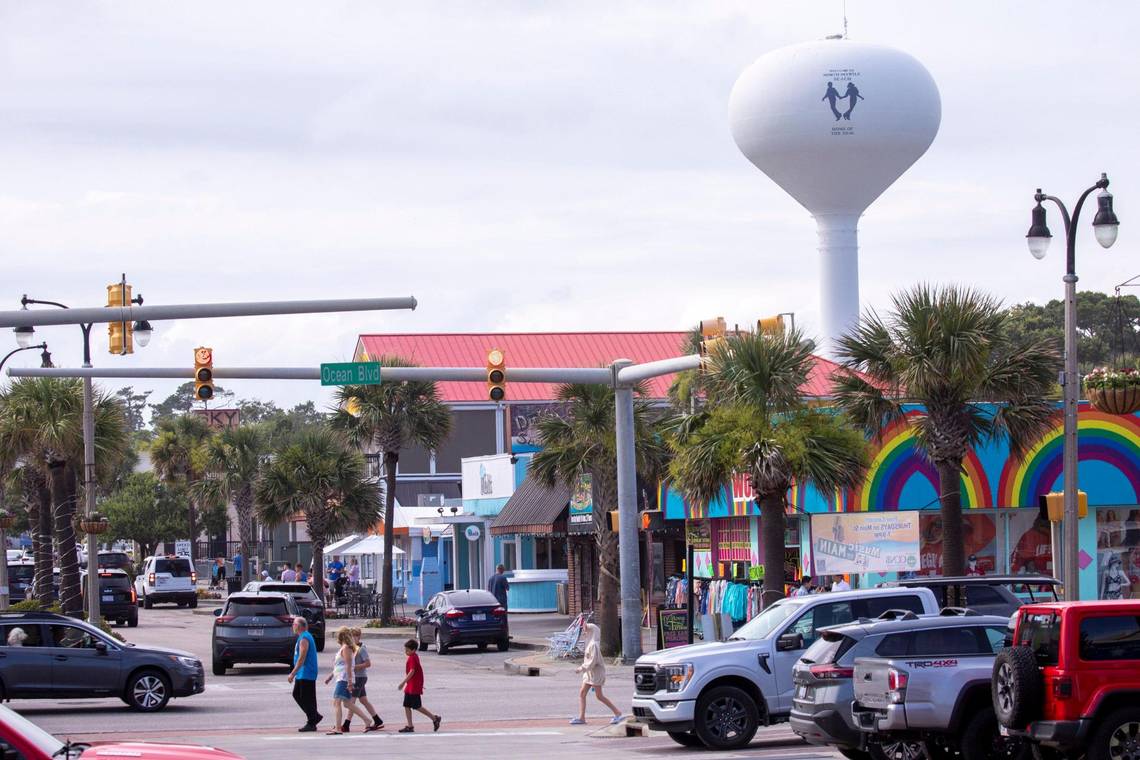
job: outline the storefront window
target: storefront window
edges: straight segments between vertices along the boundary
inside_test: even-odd
[[[1053,575],[1052,546],[1050,525],[1048,521],[1041,518],[1037,510],[1018,510],[1009,515],[1009,573],[1021,575]]]
[[[1102,508],[1096,510],[1097,542],[1098,599],[1140,598],[1140,509]]]
[[[967,559],[967,574],[993,574],[997,567],[997,535],[995,517],[989,514],[967,514],[963,515],[964,548]],[[936,513],[928,514],[923,513],[920,519],[920,541],[921,575],[941,575],[943,571],[942,567],[943,545],[943,531],[941,515]]]

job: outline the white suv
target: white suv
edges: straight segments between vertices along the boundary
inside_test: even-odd
[[[197,607],[197,576],[190,558],[185,556],[168,555],[146,557],[143,567],[135,579],[134,584],[139,606],[149,609],[156,603],[173,602],[180,606]]]

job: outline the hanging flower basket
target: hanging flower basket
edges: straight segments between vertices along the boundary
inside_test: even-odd
[[[1120,415],[1128,415],[1140,410],[1140,373],[1133,368],[1114,369],[1098,368],[1084,378],[1086,396],[1095,408],[1106,413]]]
[[[85,533],[91,535],[98,535],[106,532],[109,528],[109,519],[97,512],[95,512],[90,515],[80,517],[78,523],[81,530]]]
[[[15,516],[6,510],[0,509],[0,530],[6,530],[10,528],[14,522]]]

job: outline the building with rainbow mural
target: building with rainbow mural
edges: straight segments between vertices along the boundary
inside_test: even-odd
[[[973,566],[983,573],[1053,573],[1049,525],[1039,517],[1039,496],[1062,488],[1062,420],[1059,404],[1054,426],[1037,445],[1020,457],[1011,456],[1007,441],[996,440],[970,452],[962,470],[961,489],[967,554],[974,557]],[[1079,414],[1078,487],[1088,494],[1089,514],[1080,524],[1080,537],[1081,599],[1110,597],[1120,584],[1105,584],[1105,572],[1129,577],[1125,594],[1140,597],[1140,415],[1109,415],[1082,403]],[[905,419],[890,424],[873,444],[873,458],[864,483],[853,491],[822,494],[812,488],[790,489],[784,575],[825,574],[828,567],[813,556],[813,522],[818,528],[827,514],[849,514],[848,522],[859,522],[854,513],[917,512],[920,556],[912,572],[938,574],[941,569],[941,535],[936,472],[916,446],[913,429]],[[759,537],[759,509],[749,491],[745,477],[736,479],[719,499],[704,507],[689,504],[665,484],[658,495],[667,520],[708,521],[709,544],[694,554],[694,574],[707,577],[747,578],[747,565],[764,564]],[[752,537],[748,552],[742,552],[738,541],[727,555],[718,550],[718,536],[724,532]],[[869,572],[857,580],[865,586],[895,576]]]

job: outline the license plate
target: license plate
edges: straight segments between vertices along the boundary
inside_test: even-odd
[[[114,594],[102,594],[100,599],[104,602],[114,602]]]
[[[476,622],[481,622],[486,621],[486,613],[473,613],[472,616],[472,620]]]
[[[264,628],[251,628],[247,630],[250,637],[255,638],[262,637],[264,633]]]

